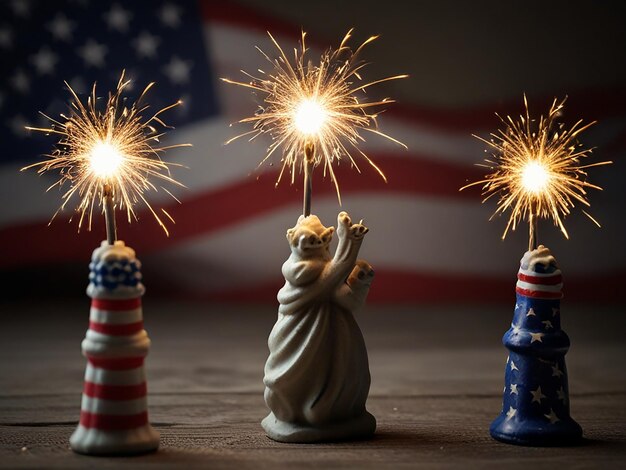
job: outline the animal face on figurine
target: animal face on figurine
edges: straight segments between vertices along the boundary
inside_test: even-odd
[[[296,226],[288,230],[286,235],[293,253],[303,258],[309,258],[318,256],[329,252],[329,246],[333,236],[334,231],[334,227],[325,228],[318,217],[314,215],[310,215],[306,217],[302,216],[298,219]]]

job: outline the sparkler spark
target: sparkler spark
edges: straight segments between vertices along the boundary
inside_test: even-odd
[[[564,107],[565,99],[560,102],[555,98],[546,117],[541,116],[538,122],[530,117],[527,99],[524,95],[525,114],[516,121],[509,116],[505,119],[499,117],[505,127],[492,134],[490,141],[474,135],[492,148],[492,158],[487,158],[481,166],[494,170],[483,179],[465,186],[461,190],[477,185],[482,185],[484,202],[495,196],[499,197],[496,210],[491,218],[501,214],[510,209],[511,213],[502,237],[504,239],[510,229],[514,230],[520,221],[528,220],[530,224],[531,246],[532,250],[536,218],[552,219],[567,239],[569,236],[563,221],[577,202],[589,207],[586,188],[603,189],[586,181],[588,168],[613,163],[606,161],[582,165],[581,159],[590,156],[592,149],[583,147],[576,138],[596,122],[583,124],[581,119],[568,129],[556,121]],[[599,226],[598,222],[583,209],[584,214]]]
[[[169,167],[175,164],[161,161],[160,154],[168,149],[186,146],[191,144],[179,144],[168,146],[155,145],[164,133],[154,126],[169,127],[159,118],[162,113],[182,103],[178,102],[159,110],[145,121],[141,114],[150,107],[142,103],[144,96],[155,83],[150,83],[135,102],[127,104],[121,95],[131,80],[125,80],[123,71],[115,91],[109,95],[103,106],[99,106],[95,83],[85,105],[67,82],[65,83],[71,95],[69,116],[61,115],[62,121],[43,115],[52,123],[50,128],[26,127],[30,130],[59,135],[59,139],[53,152],[46,155],[47,159],[21,169],[38,168],[38,174],[58,169],[60,177],[48,190],[69,183],[69,188],[62,196],[63,203],[51,219],[67,206],[74,195],[78,196],[76,212],[80,214],[78,225],[79,231],[87,217],[89,231],[91,229],[94,207],[99,206],[105,211],[105,197],[111,197],[115,205],[126,212],[128,220],[138,219],[133,207],[140,202],[144,203],[166,234],[170,234],[163,221],[147,200],[144,192],[161,189],[177,200],[165,187],[153,184],[148,178],[153,178],[178,186],[183,186],[169,175]],[[173,222],[172,217],[162,208],[161,212]]]
[[[294,59],[292,63],[272,35],[268,33],[279,54],[278,58],[272,59],[259,48],[259,52],[272,64],[274,71],[268,74],[259,69],[260,77],[241,71],[250,78],[250,82],[240,82],[222,78],[225,82],[249,88],[264,95],[264,104],[254,116],[241,119],[239,123],[252,123],[253,129],[229,140],[227,144],[241,137],[250,136],[250,140],[267,133],[273,140],[259,166],[268,160],[278,149],[282,148],[282,166],[276,185],[281,181],[285,169],[289,168],[293,185],[297,168],[305,169],[304,149],[308,145],[315,149],[312,163],[313,167],[323,164],[325,176],[327,171],[335,186],[340,201],[339,185],[334,173],[332,164],[346,157],[360,173],[359,168],[351,153],[360,155],[386,180],[384,173],[359,147],[365,140],[360,131],[366,131],[383,137],[406,148],[404,144],[378,130],[376,119],[378,115],[368,110],[395,102],[389,98],[368,102],[363,96],[367,88],[388,81],[408,77],[408,75],[397,75],[362,84],[361,71],[367,64],[357,59],[364,46],[378,37],[371,37],[365,41],[354,51],[347,45],[352,33],[351,29],[345,36],[338,49],[325,51],[318,65],[313,65],[309,60],[303,31],[299,50],[294,48]]]

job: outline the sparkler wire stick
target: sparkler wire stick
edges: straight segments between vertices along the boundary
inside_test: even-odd
[[[304,189],[303,212],[304,217],[310,216],[311,212],[312,179],[312,174],[314,166],[314,161],[315,147],[313,143],[307,142],[304,149],[305,156],[304,163]]]
[[[538,234],[537,236],[538,219],[534,212],[531,211],[529,217],[529,244],[528,251],[534,250],[537,246],[537,240]]]
[[[116,225],[114,207],[113,192],[110,184],[106,183],[103,187],[104,209],[105,221],[106,227],[107,241],[109,245],[113,245],[117,239]]]

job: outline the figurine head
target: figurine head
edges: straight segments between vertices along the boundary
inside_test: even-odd
[[[135,251],[120,240],[115,241],[114,245],[109,245],[105,239],[99,247],[94,250],[90,265],[89,284],[86,293],[93,298],[133,298],[143,295],[145,288],[142,283],[141,264],[136,257]]]
[[[318,217],[314,215],[310,215],[306,217],[300,216],[295,227],[288,230],[286,236],[289,242],[292,252],[293,252],[304,258],[319,256],[329,252],[329,247],[334,231],[334,227],[325,228]]]
[[[520,262],[520,265],[522,269],[539,273],[551,273],[556,271],[559,269],[556,261],[550,250],[546,247],[540,244],[538,247],[531,251],[526,252]]]

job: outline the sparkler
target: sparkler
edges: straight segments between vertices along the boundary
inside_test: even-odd
[[[183,103],[179,101],[159,110],[147,120],[143,120],[142,113],[150,107],[142,103],[144,96],[155,83],[150,83],[135,102],[129,105],[121,95],[130,83],[123,71],[114,93],[110,93],[103,106],[98,106],[95,83],[85,105],[67,82],[65,83],[71,95],[69,116],[61,115],[62,120],[57,120],[45,115],[52,125],[48,128],[26,127],[30,130],[59,135],[59,140],[53,153],[46,155],[47,159],[21,169],[38,168],[38,174],[59,169],[60,177],[48,190],[69,183],[69,188],[62,196],[63,203],[52,218],[65,208],[76,194],[79,198],[76,209],[80,216],[78,227],[79,231],[86,217],[90,231],[94,207],[102,206],[105,217],[108,244],[112,244],[116,241],[115,206],[125,211],[129,222],[137,217],[133,207],[138,202],[144,203],[162,228],[169,235],[165,224],[144,196],[145,191],[159,189],[148,179],[153,178],[176,185],[183,186],[169,175],[169,167],[175,164],[163,162],[159,154],[168,149],[186,146],[191,144],[179,144],[168,146],[155,145],[163,134],[154,126],[169,127],[159,118],[162,113]],[[158,187],[177,200],[164,186]],[[162,208],[162,213],[173,222],[172,217]]]
[[[388,81],[408,77],[408,75],[397,75],[362,84],[361,70],[368,64],[358,60],[358,55],[365,46],[378,37],[374,36],[364,41],[354,52],[347,44],[352,34],[350,29],[336,50],[330,49],[322,55],[318,65],[314,65],[309,61],[305,41],[306,33],[302,33],[300,49],[294,49],[293,63],[272,35],[268,33],[279,54],[278,58],[272,59],[259,48],[259,52],[272,64],[274,71],[268,74],[259,69],[260,77],[241,71],[249,78],[250,82],[240,82],[222,78],[225,82],[249,88],[264,95],[264,104],[254,116],[241,119],[239,123],[252,123],[253,129],[229,140],[227,144],[241,137],[247,136],[252,140],[267,133],[273,140],[259,166],[268,160],[278,149],[282,148],[282,166],[276,184],[281,181],[284,171],[288,168],[291,174],[291,182],[294,183],[296,170],[300,167],[304,173],[304,198],[303,211],[305,216],[310,215],[311,177],[314,168],[323,164],[325,177],[327,170],[336,189],[338,199],[341,204],[339,185],[333,169],[333,162],[346,158],[360,172],[359,168],[351,153],[360,155],[386,180],[384,173],[358,146],[366,141],[359,131],[365,131],[378,135],[406,148],[404,144],[378,130],[376,121],[378,114],[369,111],[394,102],[390,98],[368,102],[363,96],[367,88]]]
[[[586,181],[588,168],[613,163],[606,161],[582,165],[580,160],[591,155],[592,148],[584,148],[577,140],[578,136],[596,122],[585,124],[580,120],[567,130],[563,124],[556,121],[564,107],[565,99],[560,102],[555,98],[546,117],[541,116],[538,122],[530,117],[527,99],[524,95],[525,114],[516,121],[509,116],[505,119],[498,116],[505,127],[492,134],[490,141],[474,135],[493,149],[492,158],[487,158],[481,166],[494,170],[483,179],[465,186],[461,190],[477,185],[482,185],[484,202],[494,196],[499,196],[496,210],[490,219],[510,209],[511,213],[502,237],[506,237],[509,229],[514,230],[521,220],[529,220],[529,251],[537,247],[537,223],[539,218],[551,218],[565,236],[570,238],[562,220],[578,202],[589,207],[586,188],[603,189]],[[598,227],[600,225],[590,214],[582,210]]]

